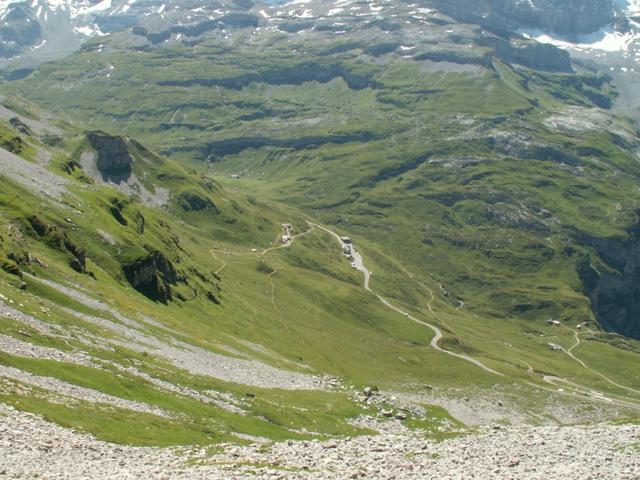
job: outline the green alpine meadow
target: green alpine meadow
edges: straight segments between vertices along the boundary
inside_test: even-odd
[[[27,2],[0,1],[0,478],[281,479],[634,479],[640,476],[640,92],[640,3],[636,0],[292,0],[35,0]]]

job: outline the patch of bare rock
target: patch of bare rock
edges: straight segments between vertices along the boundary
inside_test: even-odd
[[[49,171],[41,165],[31,163],[5,150],[0,149],[0,172],[5,176],[42,197],[60,200],[64,194],[68,193],[67,188],[69,182],[65,179]]]

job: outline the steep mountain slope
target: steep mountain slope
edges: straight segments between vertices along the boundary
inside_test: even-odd
[[[637,354],[637,344],[606,337],[588,328],[577,358],[545,348],[548,341],[580,345],[580,333],[542,324],[522,336],[524,323],[517,321],[500,329],[508,350],[488,340],[499,321],[480,327],[478,320],[447,305],[447,296],[433,280],[420,281],[371,243],[362,242],[366,266],[374,265],[373,290],[360,288],[359,279],[324,226],[308,223],[292,209],[224,189],[219,183],[154,154],[133,139],[94,131],[84,133],[67,124],[51,124],[47,116],[15,98],[3,99],[2,191],[0,205],[2,227],[0,285],[0,368],[2,401],[62,424],[84,429],[108,441],[154,445],[235,441],[256,437],[295,438],[353,435],[385,427],[374,419],[385,409],[406,408],[407,426],[438,435],[461,428],[443,411],[424,406],[424,401],[445,405],[466,421],[530,421],[543,412],[564,423],[598,411],[600,418],[634,415],[637,404],[633,397],[635,378],[628,369]],[[582,405],[573,404],[573,393],[555,393],[544,384],[562,382],[571,377],[571,390],[588,394]],[[354,388],[374,383],[395,393],[361,397]],[[389,290],[376,279],[398,279],[404,277],[390,301],[375,296]],[[274,242],[285,218],[291,243]],[[461,390],[475,399],[474,404],[458,404]],[[112,421],[127,418],[126,429],[113,428]],[[575,367],[585,357],[590,366]],[[591,387],[607,393],[587,393]],[[589,358],[597,350],[601,358]]]
[[[579,0],[477,0],[464,0],[453,2],[447,2],[439,0],[432,0],[432,4],[444,13],[454,18],[471,23],[475,23],[498,30],[516,30],[523,27],[538,28],[562,35],[571,35],[590,34],[612,24],[622,11],[616,9],[616,5],[611,0],[596,0],[589,2],[583,2]]]
[[[2,192],[0,196],[2,239],[0,368],[3,381],[1,400],[69,426],[80,427],[108,440],[141,444],[175,444],[240,439],[245,435],[293,438],[331,434],[352,434],[362,430],[344,422],[368,410],[322,376],[332,372],[360,381],[414,373],[410,368],[389,369],[382,366],[400,352],[416,350],[406,342],[419,331],[366,304],[339,260],[330,274],[316,271],[297,258],[302,252],[306,263],[321,255],[325,260],[323,270],[340,259],[312,241],[293,256],[255,252],[253,247],[267,248],[278,234],[282,217],[303,228],[301,217],[225,191],[211,179],[199,176],[151,153],[133,140],[92,132],[86,136],[67,126],[49,126],[14,100],[4,101],[24,114],[4,110],[3,134],[13,139],[11,150],[2,149]],[[325,329],[349,342],[366,333],[373,343],[326,361],[329,346],[322,341]],[[386,345],[368,370],[355,367],[382,341]],[[301,289],[291,287],[301,275],[308,278],[305,284],[317,292],[300,301]],[[322,292],[330,288],[344,297],[327,308]],[[141,428],[113,428],[112,421],[126,418]],[[360,316],[365,314],[371,325],[384,325],[379,329],[361,324]],[[283,323],[281,308],[292,315]]]
[[[463,423],[556,423],[637,418],[640,399],[638,296],[638,128],[634,120],[614,114],[618,91],[611,76],[555,47],[474,23],[463,23],[422,3],[297,2],[273,7],[241,1],[212,13],[199,4],[177,2],[116,33],[87,41],[74,55],[42,65],[25,78],[2,85],[4,93],[23,95],[53,113],[47,114],[13,96],[2,97],[0,133],[0,294],[0,400],[110,441],[142,445],[200,444],[363,435],[373,429],[442,438],[460,432]],[[160,8],[155,2],[132,2],[133,9]],[[186,5],[195,17],[183,22]],[[470,2],[477,7],[505,2]],[[125,418],[128,428],[113,426]]]
[[[58,123],[15,98],[4,98],[0,126],[2,132],[0,214],[0,414],[3,419],[0,467],[11,476],[45,475],[111,477],[125,468],[135,474],[217,478],[303,472],[308,478],[402,474],[470,470],[454,453],[471,449],[487,461],[473,464],[473,470],[483,475],[501,468],[555,472],[566,453],[557,428],[483,429],[481,435],[438,444],[428,440],[455,437],[468,431],[445,411],[424,402],[443,404],[466,422],[568,422],[609,418],[634,419],[639,407],[633,391],[637,343],[553,325],[537,325],[522,338],[521,324],[501,329],[501,341],[509,341],[507,352],[493,343],[474,318],[446,306],[446,294],[404,272],[404,293],[389,301],[364,288],[324,226],[306,222],[292,210],[223,189],[216,181],[188,170],[150,152],[134,140]],[[633,472],[635,427],[563,428],[563,441],[576,443],[582,471]],[[269,246],[281,217],[293,222],[292,243]],[[112,446],[98,440],[135,445],[192,445],[189,449],[175,450]],[[424,289],[432,293],[421,311],[402,301]],[[365,263],[385,257],[372,245],[366,244]],[[467,341],[477,341],[488,353],[465,346],[464,355],[451,351]],[[392,393],[353,389],[373,381]],[[397,266],[378,265],[374,277],[392,275]],[[543,346],[551,339],[568,347],[557,353]],[[210,446],[222,442],[260,444],[241,448]],[[445,337],[429,339],[432,324],[440,325]],[[363,435],[378,430],[384,435],[332,441],[328,439]],[[552,454],[541,445],[558,443]],[[613,467],[597,459],[613,458]],[[331,472],[318,469],[330,461]],[[262,443],[285,438],[269,447]]]
[[[79,47],[80,43],[87,38],[123,31],[135,27],[137,31],[150,33],[157,42],[167,40],[170,30],[182,30],[188,37],[218,28],[223,29],[240,25],[255,27],[273,25],[274,19],[281,19],[286,30],[319,18],[341,17],[346,14],[350,17],[366,15],[368,9],[379,18],[385,18],[389,7],[395,2],[304,1],[300,2],[272,1],[230,1],[208,2],[105,0],[35,0],[28,2],[6,0],[0,3],[2,57],[9,59],[22,57],[22,66],[29,66],[54,57],[60,57]],[[436,0],[424,0],[417,2],[402,2],[413,9],[433,8],[457,20],[477,24],[498,31],[517,31],[534,29],[578,44],[590,35],[593,44],[599,37],[608,36],[616,45],[615,36],[624,37],[624,42],[628,47],[636,36],[638,7],[637,0],[599,0],[586,3],[572,0],[548,1],[492,0],[447,2]]]

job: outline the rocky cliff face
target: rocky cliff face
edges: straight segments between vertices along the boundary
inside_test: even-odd
[[[522,65],[535,70],[541,70],[553,72],[563,72],[567,73],[572,71],[571,58],[568,52],[560,49],[548,44],[543,44],[535,42],[516,43],[510,38],[502,38],[494,36],[490,36],[479,39],[478,44],[492,48],[496,56],[510,63],[514,63]]]
[[[516,30],[523,27],[538,28],[570,36],[591,33],[613,22],[615,18],[614,7],[612,0],[455,0],[430,0],[429,3],[444,13],[458,20],[479,24],[486,27],[501,30]]]
[[[127,176],[131,174],[132,170],[133,159],[129,152],[126,142],[120,137],[111,135],[97,131],[87,133],[87,137],[92,146],[97,153],[97,168],[105,177],[116,176]]]
[[[22,49],[36,44],[41,40],[42,32],[41,27],[34,15],[28,4],[26,2],[10,4],[10,7],[3,16],[0,26],[0,57],[10,57],[20,53]]]
[[[606,265],[595,267],[591,261],[585,260],[579,265],[578,270],[586,291],[592,302],[592,308],[600,323],[605,330],[640,340],[640,225],[630,232],[629,239],[610,238],[582,237],[582,243],[593,247]]]

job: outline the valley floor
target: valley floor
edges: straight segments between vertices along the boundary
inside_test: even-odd
[[[350,478],[403,479],[453,478],[460,479],[507,479],[636,479],[640,478],[640,425],[611,425],[544,427],[484,427],[475,434],[451,439],[438,443],[424,439],[396,424],[392,431],[383,432],[379,435],[326,441],[292,441],[244,446],[218,446],[207,448],[192,447],[172,449],[128,447],[101,442],[88,435],[60,427],[34,415],[0,404],[0,478],[95,479],[234,479],[257,478],[300,479],[346,479]]]

